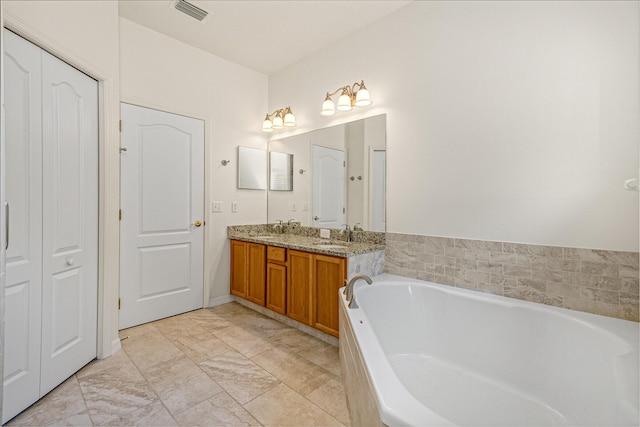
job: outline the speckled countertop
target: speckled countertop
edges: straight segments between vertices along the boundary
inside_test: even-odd
[[[385,248],[384,239],[377,236],[358,236],[358,233],[363,233],[372,234],[367,232],[354,232],[354,239],[360,241],[348,242],[340,239],[332,233],[332,238],[327,239],[311,235],[313,233],[304,232],[308,235],[301,235],[298,230],[285,230],[282,234],[273,232],[268,226],[256,225],[254,226],[234,226],[228,227],[228,238],[231,239],[293,249],[322,254],[345,257],[382,250]],[[334,245],[331,247],[324,247],[321,245]]]

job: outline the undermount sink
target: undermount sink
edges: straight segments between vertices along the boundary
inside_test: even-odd
[[[256,235],[258,236],[253,236],[254,238],[263,239],[269,239],[274,238],[277,236],[269,235]]]
[[[315,245],[317,248],[328,249],[338,249],[347,248],[347,246],[335,244],[316,243]]]

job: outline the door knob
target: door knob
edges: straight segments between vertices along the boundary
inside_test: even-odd
[[[193,225],[196,227],[199,227],[203,224],[198,220],[197,219]]]
[[[317,221],[321,218],[319,216],[315,216],[313,217],[314,221]]]

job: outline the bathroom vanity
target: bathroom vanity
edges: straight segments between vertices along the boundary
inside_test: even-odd
[[[359,273],[371,275],[381,274],[384,244],[379,239],[367,242],[350,242],[339,240],[339,235],[331,239],[322,239],[314,235],[314,228],[300,227],[306,235],[285,233],[281,234],[267,234],[268,225],[261,229],[256,226],[229,227],[231,263],[230,274],[230,290],[231,294],[333,336],[338,337],[338,289],[344,286],[345,279]]]

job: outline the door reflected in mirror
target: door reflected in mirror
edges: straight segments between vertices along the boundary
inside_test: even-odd
[[[284,153],[271,151],[269,154],[269,191],[293,191],[293,154]]]
[[[379,115],[290,137],[269,141],[270,153],[290,155],[292,176],[291,189],[286,191],[270,188],[268,195],[268,222],[293,219],[305,226],[328,228],[340,228],[344,224],[357,225],[368,231],[386,231],[386,196],[385,192],[386,172],[386,115]]]

